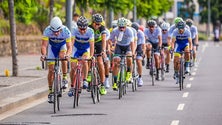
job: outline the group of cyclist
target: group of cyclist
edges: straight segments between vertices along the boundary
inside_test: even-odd
[[[70,70],[71,86],[68,95],[72,96],[75,86],[72,77],[75,73],[77,62],[77,58],[90,59],[94,57],[97,61],[100,81],[100,94],[104,96],[107,92],[106,89],[110,88],[109,79],[109,72],[112,71],[112,77],[113,81],[112,86],[112,90],[118,90],[118,86],[117,84],[120,61],[120,54],[126,54],[126,82],[132,82],[133,61],[136,61],[138,77],[138,87],[143,86],[142,73],[143,60],[146,58],[146,68],[150,69],[150,63],[151,53],[154,53],[156,72],[156,80],[161,80],[160,73],[160,52],[163,51],[166,57],[165,62],[166,72],[169,72],[170,54],[174,51],[174,77],[178,76],[178,63],[181,51],[185,51],[185,59],[186,73],[189,73],[190,59],[191,49],[193,58],[196,61],[196,47],[198,44],[198,34],[196,26],[193,25],[193,21],[188,18],[185,22],[182,18],[178,17],[174,19],[174,24],[170,26],[170,24],[163,21],[158,23],[152,19],[147,21],[147,27],[145,28],[136,22],[132,22],[126,18],[122,17],[112,22],[112,27],[109,31],[105,26],[105,22],[101,14],[96,14],[92,15],[91,24],[86,17],[80,16],[76,22],[76,25],[70,30],[62,24],[61,18],[57,17],[52,18],[49,26],[44,30],[43,34],[41,50],[41,62],[46,58],[65,58],[71,62],[71,72]],[[83,66],[83,89],[87,89],[91,78],[90,67],[89,62],[84,61]],[[49,89],[48,102],[52,103],[52,90],[54,61],[48,63],[48,85]],[[63,77],[62,84],[65,90],[68,86],[68,82],[67,61],[62,61],[62,69]]]

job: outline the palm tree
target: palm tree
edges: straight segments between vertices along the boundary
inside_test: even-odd
[[[18,70],[17,55],[17,50],[16,35],[16,25],[14,15],[14,0],[8,0],[9,12],[10,29],[10,36],[11,42],[12,58],[12,62],[13,76],[18,76]]]

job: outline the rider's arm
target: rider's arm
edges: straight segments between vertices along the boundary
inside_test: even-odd
[[[73,46],[71,39],[72,38],[67,38],[66,41],[67,50],[66,55],[69,56],[71,55],[72,51],[72,44]]]
[[[193,45],[192,44],[192,39],[190,38],[188,38],[189,45],[189,49],[192,50]]]
[[[45,56],[46,56],[47,52],[48,41],[48,37],[45,37],[45,35],[42,39],[41,50],[41,54]]]
[[[172,51],[174,48],[175,43],[176,39],[174,36],[172,39],[171,46]]]
[[[105,51],[106,49],[106,34],[104,32],[102,35],[102,51]]]
[[[162,36],[160,34],[158,37],[159,41],[158,46],[161,47],[162,45]]]

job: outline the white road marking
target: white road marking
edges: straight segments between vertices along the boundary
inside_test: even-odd
[[[194,68],[194,71],[197,71],[197,68]]]
[[[179,104],[177,108],[178,111],[182,111],[184,108],[185,104],[183,103],[181,104]]]
[[[205,43],[203,46],[201,53],[202,52],[203,54],[206,49],[207,46],[208,48],[208,43]]]
[[[183,93],[183,97],[182,95],[183,98],[187,98],[189,94],[189,92],[187,92]]]
[[[195,80],[194,79],[194,77],[192,77],[188,80],[191,81]]]
[[[173,120],[170,125],[179,125],[179,120]]]
[[[187,84],[186,87],[187,88],[191,88],[191,84]]]

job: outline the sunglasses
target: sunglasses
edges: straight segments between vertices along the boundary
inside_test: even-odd
[[[126,27],[119,27],[119,29],[124,29]]]
[[[100,26],[102,24],[98,23],[95,23],[95,25]]]
[[[165,29],[161,30],[164,31],[168,31]]]
[[[85,28],[79,28],[79,30],[84,31],[87,29]]]
[[[54,31],[51,29],[50,29],[53,33],[57,33],[61,31],[60,30],[56,31]]]

